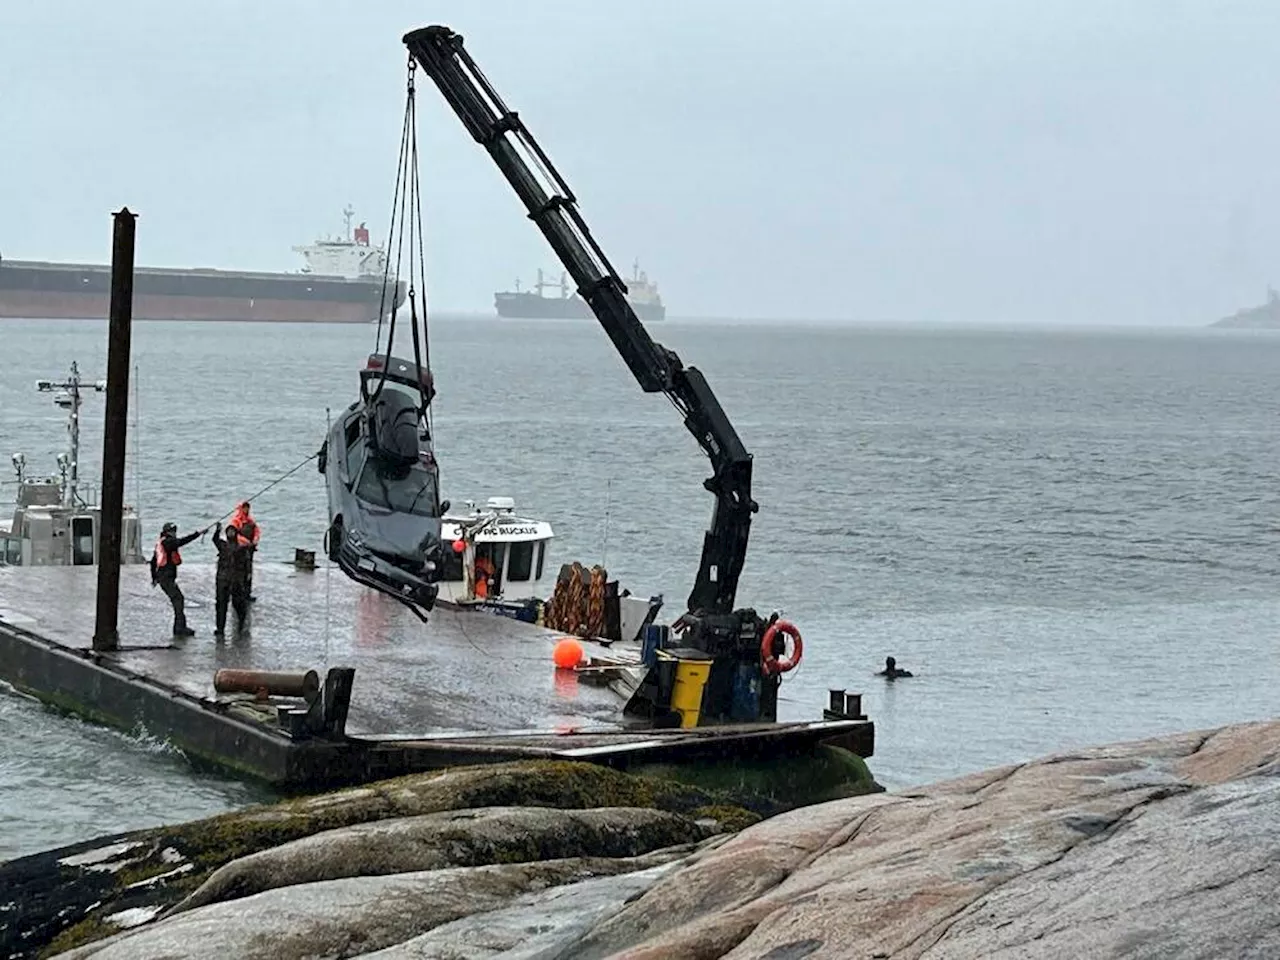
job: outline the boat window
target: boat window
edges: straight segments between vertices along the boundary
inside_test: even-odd
[[[443,554],[442,569],[442,580],[449,582],[461,582],[464,578],[463,554],[455,553],[450,544],[446,544]]]
[[[540,581],[543,575],[545,554],[546,541],[538,541],[537,546],[537,553],[536,570],[534,579]]]
[[[522,542],[515,542],[510,545],[507,576],[508,582],[523,582],[529,580],[534,558],[534,541],[524,541]]]
[[[72,535],[72,565],[92,565],[94,561],[94,550],[93,517],[75,517],[71,519]]]
[[[416,465],[407,468],[399,467],[388,467],[371,457],[361,472],[357,492],[360,499],[374,506],[401,513],[408,513],[425,517],[436,517],[438,510],[438,499],[435,476],[424,467]]]
[[[488,597],[500,596],[504,579],[504,566],[505,544],[500,542],[476,543],[475,548],[476,576],[478,581],[484,577],[486,563],[488,567],[488,579],[492,584],[487,592]]]
[[[0,541],[0,547],[3,547],[3,559],[5,564],[10,565],[21,565],[22,559],[22,539],[19,537],[8,537]]]

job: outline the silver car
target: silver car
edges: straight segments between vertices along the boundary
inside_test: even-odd
[[[434,392],[428,370],[419,370],[417,363],[374,353],[361,373],[361,399],[346,409],[333,423],[319,455],[319,469],[326,479],[330,524],[326,538],[326,554],[352,579],[396,598],[424,619],[435,603],[442,569],[441,516],[449,505],[439,500],[438,466],[433,455],[425,414]]]

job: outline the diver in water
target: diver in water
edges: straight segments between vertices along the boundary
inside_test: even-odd
[[[900,678],[911,677],[914,675],[909,671],[898,668],[894,657],[888,656],[885,662],[885,669],[876,673],[876,676],[882,676],[889,680],[894,680]]]

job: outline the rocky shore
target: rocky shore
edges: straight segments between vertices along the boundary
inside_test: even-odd
[[[533,960],[537,958],[655,960],[850,958],[1259,958],[1280,956],[1280,722],[1266,722],[1081,750],[903,792],[885,793],[841,757],[823,757],[807,780],[795,769],[731,777],[714,773],[715,787],[576,764],[530,764],[456,769],[86,844],[0,865],[0,956],[150,960],[209,957]],[[824,794],[860,794],[783,811]]]

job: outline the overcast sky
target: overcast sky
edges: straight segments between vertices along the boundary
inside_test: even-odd
[[[1215,0],[632,0],[375,2],[65,0],[58,2],[0,2],[0,256],[97,261],[109,256],[110,211],[126,204],[139,213],[139,263],[292,271],[302,264],[289,247],[340,229],[348,201],[381,240],[389,217],[403,100],[405,30],[435,22],[452,26],[576,191],[588,222],[621,271],[637,256],[660,286],[671,315],[985,322],[1202,323],[1264,298],[1267,282],[1280,283],[1280,3]],[[421,89],[420,128],[431,305],[437,309],[491,309],[492,291],[559,265],[494,166],[427,83]]]

